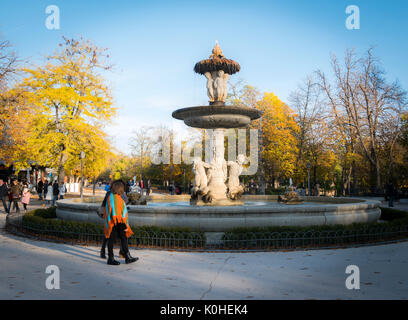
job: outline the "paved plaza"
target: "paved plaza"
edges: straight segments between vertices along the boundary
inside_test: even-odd
[[[129,265],[111,266],[98,257],[99,248],[91,246],[75,246],[42,241],[37,241],[12,235],[4,231],[5,215],[0,213],[1,229],[0,236],[0,299],[253,299],[408,299],[408,242],[346,249],[285,252],[231,253],[174,252],[157,250],[132,250],[132,255],[141,258],[138,262]],[[357,265],[360,270],[360,290],[348,290],[345,285],[345,281],[348,276],[345,272],[347,265]],[[48,290],[45,285],[48,276],[45,272],[48,265],[57,265],[60,270],[60,289]]]

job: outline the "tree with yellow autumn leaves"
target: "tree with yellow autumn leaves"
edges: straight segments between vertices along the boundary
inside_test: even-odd
[[[85,151],[85,174],[91,177],[96,177],[103,170],[110,152],[110,146],[103,127],[115,116],[116,109],[112,104],[112,97],[109,88],[105,83],[102,73],[112,67],[105,62],[108,57],[105,50],[98,47],[89,41],[64,38],[64,42],[60,46],[59,50],[53,55],[48,57],[45,65],[34,68],[23,68],[24,78],[16,85],[15,90],[21,92],[25,105],[29,105],[31,110],[30,126],[24,133],[25,140],[14,153],[15,168],[27,167],[28,161],[44,166],[57,169],[59,180],[63,180],[67,172],[77,170],[80,162],[79,157],[81,151]]]
[[[298,147],[295,135],[300,130],[295,120],[295,114],[291,108],[283,102],[273,93],[265,92],[263,98],[255,104],[256,108],[262,111],[262,119],[257,121],[262,121],[262,140],[263,144],[262,159],[263,168],[265,173],[265,178],[272,183],[279,180],[288,179],[294,175],[295,171],[296,158]],[[257,127],[257,123],[252,124]]]

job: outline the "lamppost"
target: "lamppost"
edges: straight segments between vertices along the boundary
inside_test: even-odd
[[[261,116],[259,121],[258,138],[259,147],[258,148],[258,156],[260,168],[260,194],[265,195],[265,181],[264,176],[263,159],[262,155],[263,151],[263,137],[262,120],[262,116]]]
[[[311,196],[310,183],[310,170],[311,166],[310,162],[307,163],[308,175],[308,196]]]
[[[80,194],[80,198],[82,202],[83,199],[83,187],[84,183],[83,178],[83,160],[85,157],[85,152],[83,151],[82,150],[80,154],[81,162],[81,177]]]

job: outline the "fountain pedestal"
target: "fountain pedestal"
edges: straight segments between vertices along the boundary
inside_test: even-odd
[[[213,133],[213,150],[212,159],[210,164],[211,166],[209,170],[208,178],[209,182],[208,186],[211,192],[212,200],[226,200],[227,198],[226,194],[227,190],[225,183],[227,179],[227,167],[226,162],[224,158],[224,129],[215,129]]]

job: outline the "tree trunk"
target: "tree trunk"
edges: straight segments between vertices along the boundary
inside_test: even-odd
[[[96,182],[96,177],[94,177],[93,180],[93,196],[95,196]]]
[[[58,181],[59,183],[63,183],[65,178],[65,167],[64,169],[65,164],[68,159],[68,157],[65,153],[61,153],[60,158],[59,164],[57,172]]]
[[[377,158],[376,163],[376,193],[383,193],[383,192],[381,184],[381,175],[379,161]]]

